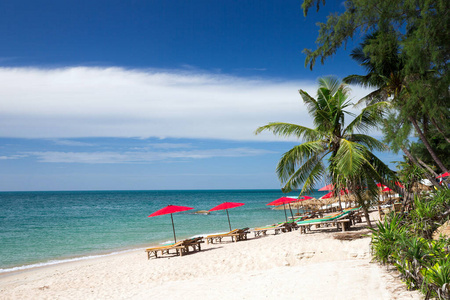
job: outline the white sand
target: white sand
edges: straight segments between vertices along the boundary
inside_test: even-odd
[[[419,293],[408,291],[398,278],[398,274],[371,262],[369,248],[370,238],[365,238],[348,241],[341,241],[333,238],[338,232],[314,233],[301,235],[297,231],[274,236],[270,236],[234,243],[229,242],[211,245],[203,244],[202,251],[180,257],[174,256],[148,260],[143,249],[126,253],[46,267],[0,277],[0,299],[328,299],[422,299]]]

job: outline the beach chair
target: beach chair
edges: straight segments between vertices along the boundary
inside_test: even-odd
[[[248,228],[238,229],[235,233],[231,234],[233,240],[233,236],[235,242],[245,240],[247,240],[247,235],[249,232],[249,228],[247,227]]]
[[[166,254],[170,254],[169,250],[175,250],[177,255],[181,256],[187,253],[191,252],[191,248],[192,248],[192,252],[201,251],[201,243],[204,243],[203,237],[197,237],[195,238],[187,239],[178,242],[174,244],[156,247],[148,248],[145,250],[148,255],[148,259],[150,259],[152,255],[156,258],[158,257],[156,253],[161,252],[161,255]]]
[[[217,242],[221,242],[224,237],[231,237],[233,242],[234,240],[235,242],[235,238],[233,238],[237,235],[239,235],[239,230],[241,229],[235,229],[227,233],[211,235],[205,237],[207,244]]]
[[[148,258],[149,260],[152,256],[153,255],[156,259],[158,256],[158,252],[161,252],[161,255],[166,254],[170,254],[170,250],[175,250],[177,255],[181,256],[185,253],[186,249],[185,244],[184,246],[184,241],[180,241],[174,244],[156,247],[147,248],[145,251],[147,252]]]
[[[280,233],[281,232],[286,232],[290,231],[294,228],[298,228],[298,225],[294,222],[284,222],[286,223],[281,223],[274,225],[271,226],[254,228],[252,231],[253,232],[255,237],[265,236],[267,235],[267,231],[271,231],[273,230],[275,235]]]
[[[190,247],[191,247],[193,252],[200,251],[201,251],[201,243],[204,243],[203,238],[204,237],[195,237],[197,238],[193,238],[184,240],[182,245],[185,247],[185,252],[190,252]]]
[[[317,227],[335,225],[338,229],[342,228],[342,231],[346,231],[350,227],[351,223],[349,216],[356,210],[354,209],[350,209],[340,213],[329,215],[322,218],[312,219],[301,221],[297,223],[300,229],[300,233],[305,233],[311,230],[311,226],[314,225]]]

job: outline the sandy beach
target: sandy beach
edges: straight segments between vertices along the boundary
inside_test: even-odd
[[[0,280],[0,299],[7,299],[202,299],[422,299],[417,291],[408,291],[398,278],[398,273],[372,262],[369,247],[370,239],[366,237],[349,240],[338,240],[335,236],[345,234],[336,231],[326,232],[315,231],[302,235],[297,231],[293,232],[256,238],[235,243],[227,242],[209,245],[203,244],[202,251],[186,255],[182,257],[170,256],[147,260],[144,249],[98,258],[33,269],[15,274],[1,275]],[[366,229],[351,231],[357,233],[367,233]]]

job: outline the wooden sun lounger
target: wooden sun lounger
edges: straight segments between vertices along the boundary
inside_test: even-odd
[[[235,242],[245,240],[247,240],[247,235],[249,232],[249,228],[247,227],[248,228],[238,229],[236,233],[230,234],[230,235],[234,241]]]
[[[292,231],[292,229],[297,229],[298,225],[294,222],[289,222],[285,223],[282,223],[272,226],[263,227],[255,228],[251,231],[253,232],[255,237],[265,236],[267,235],[267,231],[269,231],[273,230],[275,235],[280,233],[281,232],[285,232]]]
[[[181,255],[183,255],[185,251],[185,247],[183,244],[184,241],[181,241],[171,245],[147,248],[145,251],[147,252],[148,258],[149,259],[150,259],[152,255],[156,258],[158,257],[158,252],[161,252],[161,255],[166,254],[170,254],[170,250],[175,250],[177,255],[183,256]]]
[[[298,223],[300,229],[300,233],[305,233],[311,230],[311,225],[316,225],[316,227],[323,226],[335,226],[343,231],[345,231],[349,229],[352,222],[350,217],[354,214],[354,210],[349,210],[343,212],[339,214],[332,215],[326,218],[306,220]]]
[[[152,255],[156,258],[158,257],[156,253],[161,252],[161,255],[166,254],[170,254],[169,250],[175,250],[177,255],[182,256],[182,255],[190,252],[190,248],[188,247],[191,247],[193,252],[199,251],[202,249],[201,248],[200,244],[204,242],[202,237],[196,237],[198,238],[194,238],[183,240],[171,245],[162,246],[158,247],[147,248],[145,251],[147,252],[148,258],[149,260],[152,256]]]
[[[207,244],[212,243],[214,243],[214,241],[219,242],[221,242],[224,237],[228,237],[234,235],[232,234],[236,234],[239,229],[235,229],[227,233],[212,235],[206,236],[206,238]]]
[[[222,242],[223,237],[231,237],[232,242],[235,242],[248,239],[247,238],[247,234],[249,233],[248,228],[245,228],[241,229],[235,229],[227,233],[222,234],[210,235],[205,238],[208,244],[211,243],[211,244],[215,242]]]
[[[198,251],[201,251],[201,243],[204,243],[203,238],[204,237],[195,237],[197,238],[193,238],[182,241],[184,242],[183,244],[185,247],[186,252],[190,252],[189,246],[190,247],[192,247],[192,251],[194,252]]]
[[[251,231],[253,232],[255,237],[265,236],[267,235],[267,231],[274,230],[274,233],[275,235],[281,232],[283,228],[282,227],[279,223],[278,225],[272,226],[263,227],[255,228]]]

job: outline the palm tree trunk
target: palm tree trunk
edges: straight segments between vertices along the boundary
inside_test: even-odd
[[[413,125],[420,138],[424,144],[431,156],[443,173],[448,171],[441,161],[437,156],[428,142],[425,136],[419,126],[416,120],[412,116],[408,116],[409,119]]]
[[[448,138],[442,129],[437,123],[434,118],[430,118],[431,122],[435,127],[442,135],[447,142],[448,143],[450,143],[450,138]]]
[[[425,163],[421,160],[422,159],[417,158],[418,163],[429,171],[431,175],[433,175],[436,179],[438,176],[438,174],[433,170]]]
[[[364,213],[365,218],[368,226],[371,228],[372,228],[372,225],[370,219],[369,213],[367,207],[363,206],[362,208]]]
[[[421,166],[412,154],[403,146],[401,146],[402,151],[403,151],[408,158],[415,164],[420,167]],[[426,172],[424,172],[424,173],[426,177],[437,189],[441,189],[442,188],[430,174]]]

